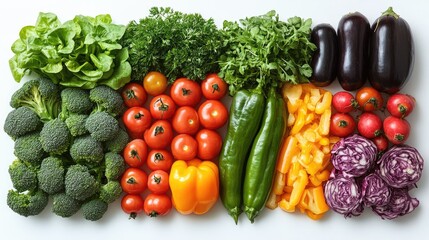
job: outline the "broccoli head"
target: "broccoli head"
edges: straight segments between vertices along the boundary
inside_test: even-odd
[[[86,121],[85,126],[86,128],[94,139],[101,142],[107,141],[114,138],[118,132],[119,130],[119,124],[117,119],[106,112],[97,112],[90,114]]]
[[[65,122],[72,136],[75,137],[87,134],[89,132],[88,131],[85,126],[86,119],[88,118],[88,115],[84,114],[70,114],[65,120]]]
[[[109,87],[104,85],[100,85],[90,90],[90,93],[89,97],[92,102],[96,104],[94,111],[103,111],[107,112],[113,116],[117,116],[119,115],[124,111],[125,107],[123,99],[120,93]]]
[[[122,188],[119,182],[114,180],[113,181],[109,181],[105,184],[101,186],[100,190],[100,194],[99,198],[103,201],[107,203],[111,203],[118,199],[121,195],[123,191],[122,192]]]
[[[23,161],[29,162],[29,163],[34,165],[35,166],[40,165],[41,162],[45,154],[46,154],[42,147],[40,140],[40,136],[39,132],[34,132],[29,134],[19,137],[15,140],[14,147],[14,153],[16,157]]]
[[[66,218],[66,217],[70,217],[76,213],[78,212],[81,207],[82,203],[80,201],[76,200],[65,193],[61,192],[54,195],[53,196],[52,212],[57,215]]]
[[[89,201],[84,203],[81,208],[82,209],[82,213],[85,219],[88,220],[92,221],[96,221],[102,218],[105,213],[107,212],[108,208],[108,204],[105,202],[99,199],[93,199]]]
[[[125,147],[128,143],[130,139],[128,134],[124,129],[120,128],[119,129],[115,137],[110,140],[106,141],[104,145],[106,150],[111,152],[115,152],[118,153],[122,152]]]
[[[98,182],[94,176],[90,174],[89,170],[85,165],[76,164],[69,167],[66,172],[64,184],[65,184],[65,193],[71,197],[79,201],[83,201],[87,199],[97,193],[100,187]]]
[[[46,207],[48,203],[49,199],[48,194],[40,190],[33,192],[20,193],[14,190],[9,190],[7,197],[7,204],[12,210],[20,215],[27,217],[37,215],[41,213]]]
[[[126,165],[124,159],[120,154],[112,152],[109,152],[105,154],[105,177],[109,180],[115,180],[119,179],[125,170],[126,169]]]
[[[57,117],[60,111],[61,105],[60,94],[60,90],[58,86],[48,79],[44,78],[36,79],[30,80],[24,83],[21,88],[16,91],[11,97],[10,106],[14,108],[25,106],[33,110],[40,118],[44,123]]]
[[[40,119],[36,113],[31,109],[27,107],[19,107],[9,112],[5,120],[4,126],[4,130],[11,138],[15,140],[17,138],[39,129],[42,127],[42,123]]]
[[[71,140],[71,134],[65,122],[57,118],[45,123],[40,133],[40,141],[44,150],[45,151],[52,154],[60,155],[66,152],[69,148]]]
[[[19,192],[30,191],[32,191],[36,189],[38,185],[37,174],[36,170],[33,167],[29,166],[24,162],[18,159],[15,159],[9,167],[8,171],[14,188]]]
[[[38,184],[40,189],[51,195],[59,192],[64,190],[64,184],[65,170],[63,166],[63,162],[61,158],[51,156],[44,159],[43,160],[37,173]]]
[[[63,120],[68,118],[69,115],[73,113],[78,114],[88,114],[94,109],[94,105],[89,98],[89,90],[79,88],[71,87],[66,87],[61,92],[61,102],[62,106],[61,111],[61,117]]]
[[[85,135],[76,138],[70,148],[70,155],[75,162],[80,163],[86,165],[86,164],[94,166],[103,160],[104,156],[103,147],[101,143],[93,138],[93,137],[89,135]]]

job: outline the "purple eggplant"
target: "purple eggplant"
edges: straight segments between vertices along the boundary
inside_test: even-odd
[[[414,45],[411,31],[408,23],[396,14],[390,6],[372,25],[372,33],[370,39],[370,44],[369,73],[368,78],[372,86],[377,90],[391,94],[398,92],[406,83],[410,78],[414,63]]]
[[[349,91],[353,91],[358,89],[364,85],[367,79],[368,75],[369,46],[370,32],[370,25],[367,18],[359,12],[355,12],[343,16],[340,20],[337,28],[339,51],[339,57],[337,77],[340,84],[343,89]]]
[[[317,46],[317,50],[313,53],[311,65],[313,70],[313,73],[310,79],[310,82],[317,86],[322,87],[330,85],[336,78],[337,73],[338,53],[338,42],[337,35],[335,30],[330,24],[323,23],[314,27],[311,33],[311,41]]]

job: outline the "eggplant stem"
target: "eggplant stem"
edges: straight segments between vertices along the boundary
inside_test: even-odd
[[[377,23],[374,29],[374,31],[375,33],[378,28],[379,24],[381,18],[387,16],[391,16],[395,18],[395,19],[399,19],[399,15],[395,12],[394,12],[392,7],[390,6],[386,11],[382,12],[382,15],[377,19]]]

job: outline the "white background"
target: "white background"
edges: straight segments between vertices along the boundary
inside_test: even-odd
[[[393,221],[383,220],[367,209],[362,216],[346,219],[341,215],[330,212],[321,221],[314,221],[301,214],[290,214],[278,209],[271,211],[267,209],[251,224],[243,213],[237,226],[226,212],[220,202],[207,214],[200,216],[183,216],[174,211],[165,218],[150,218],[143,215],[134,220],[129,220],[127,215],[122,212],[118,201],[111,205],[102,220],[95,222],[84,221],[79,213],[69,219],[63,219],[51,213],[50,205],[38,216],[25,218],[14,213],[6,206],[6,193],[12,187],[7,170],[13,158],[13,142],[4,132],[0,131],[1,150],[0,169],[0,227],[2,236],[12,239],[86,239],[90,238],[103,239],[187,239],[259,239],[263,238],[292,239],[423,239],[428,231],[425,227],[429,219],[429,195],[427,170],[425,169],[417,188],[410,193],[420,200],[420,205],[413,213]],[[8,65],[8,59],[13,56],[10,47],[17,38],[19,30],[26,25],[34,25],[39,12],[52,12],[58,15],[62,22],[71,19],[78,14],[94,16],[98,14],[110,13],[115,23],[126,24],[132,20],[137,20],[147,15],[151,6],[170,6],[174,9],[185,12],[199,12],[205,17],[212,17],[220,27],[223,20],[236,20],[249,16],[263,14],[270,10],[275,9],[283,20],[293,16],[313,19],[313,25],[321,23],[330,23],[335,29],[341,17],[350,12],[359,11],[365,15],[371,23],[385,10],[390,6],[408,22],[413,31],[416,52],[414,69],[411,79],[402,91],[414,95],[417,101],[415,112],[408,119],[412,125],[411,136],[408,143],[418,149],[424,158],[429,159],[429,149],[426,144],[429,131],[427,103],[429,99],[429,74],[427,65],[429,61],[428,31],[429,27],[426,13],[429,3],[424,0],[397,0],[393,1],[381,0],[269,0],[257,1],[211,0],[141,1],[115,0],[49,0],[35,1],[12,0],[3,3],[0,10],[0,122],[2,126],[7,113],[11,110],[8,104],[11,95],[20,85],[13,80]],[[338,83],[329,88],[333,91],[339,90]]]

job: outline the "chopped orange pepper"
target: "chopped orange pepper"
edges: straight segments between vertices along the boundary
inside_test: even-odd
[[[277,163],[277,171],[281,172],[281,173],[285,174],[289,171],[291,164],[293,156],[297,154],[299,150],[297,146],[297,140],[296,138],[292,136],[288,136],[284,142],[283,141],[282,147],[280,151]]]
[[[295,211],[295,207],[299,202],[301,198],[306,186],[308,183],[308,178],[307,174],[305,170],[301,169],[298,174],[298,178],[297,179],[293,184],[293,188],[290,196],[290,200],[288,202],[286,199],[282,199],[279,203],[279,207],[283,209],[284,211],[291,212]]]

